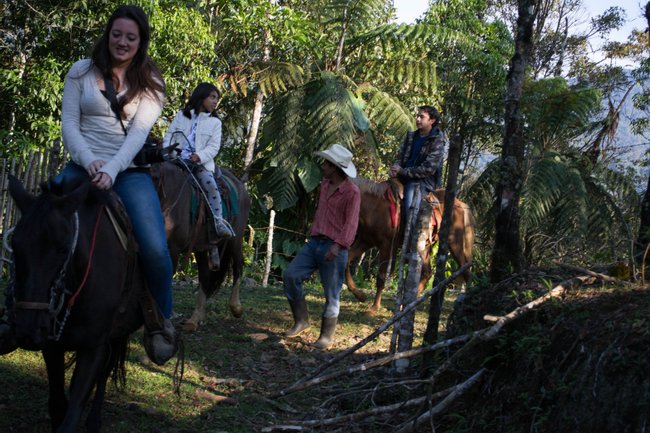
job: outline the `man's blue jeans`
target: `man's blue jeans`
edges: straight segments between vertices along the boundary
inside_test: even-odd
[[[164,223],[159,199],[150,174],[140,171],[126,171],[119,174],[114,181],[113,189],[121,199],[130,218],[136,240],[139,247],[139,257],[148,287],[159,306],[165,318],[170,318],[172,313],[172,278],[173,274],[171,258],[167,244]],[[67,178],[89,177],[87,172],[77,164],[70,162],[56,178],[60,181]]]
[[[334,241],[312,237],[308,242],[298,253],[285,270],[283,276],[284,293],[290,302],[304,298],[303,281],[310,277],[314,271],[318,270],[323,287],[325,302],[323,317],[329,318],[338,317],[340,308],[340,293],[344,277],[348,254],[348,249],[341,249],[334,260],[329,261],[324,258]]]
[[[419,184],[419,182],[413,181],[404,181],[403,213],[406,223],[410,222],[409,221],[411,210],[415,197],[415,186]],[[422,197],[421,185],[420,187],[419,197]]]

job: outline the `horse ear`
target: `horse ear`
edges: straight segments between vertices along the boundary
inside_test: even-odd
[[[16,177],[10,174],[9,177],[9,190],[10,194],[15,201],[17,205],[19,210],[23,213],[32,205],[35,200],[34,196],[26,191],[21,181]]]
[[[79,207],[88,194],[90,186],[89,178],[76,183],[70,192],[61,196],[57,197],[52,200],[55,207],[66,214],[72,215]]]

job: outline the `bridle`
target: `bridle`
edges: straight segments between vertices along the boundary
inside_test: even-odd
[[[50,298],[49,302],[18,301],[14,303],[13,308],[27,310],[48,311],[52,321],[51,334],[47,339],[59,341],[72,308],[77,298],[85,284],[91,268],[92,259],[94,254],[99,223],[105,206],[101,206],[98,212],[93,233],[85,274],[78,288],[74,293],[67,289],[65,283],[66,272],[76,250],[79,234],[79,216],[77,211],[73,215],[73,234],[71,239],[66,257],[61,267],[57,276],[50,287]],[[57,318],[67,303],[66,313],[62,319]]]

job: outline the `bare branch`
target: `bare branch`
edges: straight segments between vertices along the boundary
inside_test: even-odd
[[[470,260],[458,269],[447,278],[431,289],[430,289],[408,305],[404,306],[403,310],[368,336],[356,344],[337,355],[325,363],[315,371],[309,375],[303,378],[291,386],[271,395],[271,397],[280,397],[292,392],[296,386],[317,376],[331,366],[348,356],[375,339],[379,335],[404,316],[414,309],[423,301],[433,294],[438,292],[441,288],[446,286],[452,282],[466,269],[474,263]]]
[[[444,412],[453,402],[470,388],[475,385],[485,372],[486,368],[481,368],[480,370],[464,382],[454,387],[454,391],[450,394],[442,401],[425,413],[419,416],[416,420],[407,423],[397,430],[395,433],[408,433],[428,422],[434,417]]]

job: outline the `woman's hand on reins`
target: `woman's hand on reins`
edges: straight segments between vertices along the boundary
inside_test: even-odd
[[[112,180],[111,176],[104,172],[98,172],[92,179],[92,184],[99,189],[106,190],[110,189],[112,186]]]

